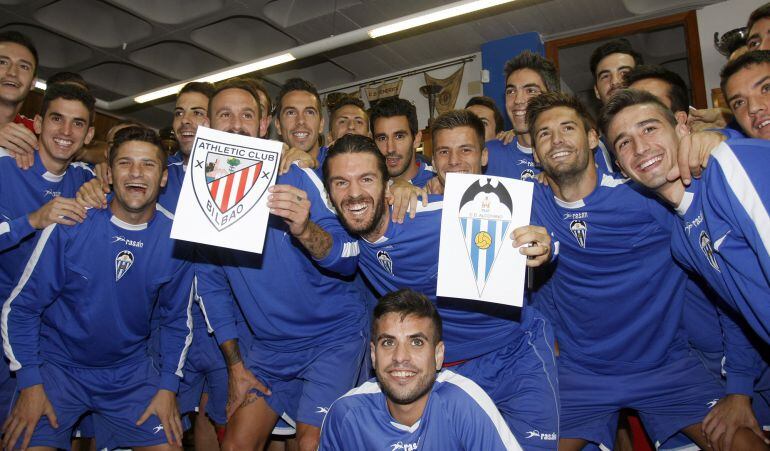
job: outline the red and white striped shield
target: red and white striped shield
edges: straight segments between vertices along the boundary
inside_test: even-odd
[[[241,160],[237,166],[233,172],[219,173],[211,174],[215,177],[210,177],[207,173],[207,186],[212,199],[220,211],[224,213],[239,203],[254,185],[258,179],[262,168],[263,162],[254,160],[243,161]],[[209,154],[209,157],[216,157],[218,154]]]

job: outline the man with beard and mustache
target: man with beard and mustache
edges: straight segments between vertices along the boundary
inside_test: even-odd
[[[410,289],[404,289],[384,295],[374,310],[370,347],[376,378],[349,392],[333,403],[323,424],[320,449],[331,451],[398,448],[404,450],[519,450],[518,444],[488,395],[474,382],[448,369],[442,370],[444,355],[441,318],[435,308],[425,296]]]
[[[324,166],[324,181],[333,204],[347,230],[359,238],[350,244],[331,241],[329,254],[318,262],[321,266],[344,274],[358,266],[380,295],[405,287],[421,292],[436,304],[443,321],[447,366],[480,385],[490,396],[524,449],[556,449],[558,425],[558,387],[553,350],[553,336],[549,325],[537,311],[528,307],[521,309],[436,296],[439,244],[435,237],[441,223],[441,197],[431,196],[428,206],[419,206],[414,217],[399,223],[391,221],[392,212],[387,203],[388,168],[384,157],[371,139],[347,134],[332,146]],[[446,171],[463,171],[480,174],[483,160],[484,126],[480,119],[465,109],[440,115],[432,125],[434,153],[447,154]],[[528,266],[541,266],[550,259],[550,238],[544,227],[524,226],[513,231],[514,247],[533,242],[532,247],[521,247],[520,252],[531,257]],[[518,381],[514,384],[499,384],[500,380]],[[461,164],[453,164],[462,153]]]
[[[322,258],[319,248],[331,238],[320,227],[333,231],[332,236],[340,243],[350,240],[325,202],[326,195],[314,171],[293,165],[270,191],[267,204],[271,211],[263,254],[259,255],[222,248],[206,248],[201,253],[201,262],[196,265],[198,295],[225,357],[229,376],[227,416],[228,422],[222,446],[223,450],[263,449],[279,417],[296,423],[298,446],[303,451],[317,449],[323,416],[333,401],[354,386],[364,351],[365,305],[358,288],[348,280],[320,271],[310,257]],[[260,134],[260,109],[257,92],[248,84],[220,88],[209,103],[210,122],[213,129],[256,137]],[[290,129],[298,137],[297,143],[307,144],[307,117],[293,119],[303,111],[297,101],[283,107],[296,126],[282,128],[282,132],[291,137]],[[238,315],[234,309],[242,311],[246,328],[238,325]],[[305,116],[313,116],[314,112],[304,111]],[[311,101],[306,107],[313,108]]]
[[[594,79],[594,91],[596,98],[602,105],[606,104],[613,92],[623,88],[625,74],[638,65],[643,64],[642,56],[634,50],[628,40],[622,38],[605,43],[594,50],[590,58],[590,69]]]
[[[370,122],[373,138],[381,153],[385,156],[390,180],[407,182],[421,188],[435,175],[433,168],[417,158],[416,150],[421,142],[421,132],[418,128],[416,108],[410,101],[396,97],[389,97],[378,102],[370,111]]]
[[[593,163],[593,148],[599,139],[586,110],[576,97],[557,93],[548,93],[531,100],[526,115],[535,151],[549,180],[549,186],[535,185],[533,220],[545,225],[559,244],[558,264],[548,280],[533,295],[534,303],[553,321],[560,350],[559,367],[561,437],[559,449],[580,450],[590,442],[612,449],[619,411],[624,408],[636,409],[654,442],[662,442],[681,430],[702,448],[706,445],[700,426],[713,401],[721,397],[723,390],[697,358],[690,353],[682,327],[682,315],[687,277],[669,254],[673,216],[656,199],[644,196],[624,180],[599,172]]]

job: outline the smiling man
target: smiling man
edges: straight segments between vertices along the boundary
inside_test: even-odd
[[[157,195],[166,181],[165,154],[155,133],[148,129],[131,127],[118,132],[110,156],[110,180],[115,194],[108,209],[92,209],[82,223],[69,228],[54,224],[45,229],[25,267],[25,273],[3,305],[2,334],[8,338],[4,348],[12,370],[16,371],[19,393],[4,429],[3,446],[26,448],[27,444],[42,450],[68,448],[73,427],[83,414],[94,412],[97,447],[125,447],[155,451],[181,449],[182,428],[176,406],[176,393],[192,335],[190,312],[191,303],[192,265],[191,249],[168,239],[173,220],[156,209]],[[147,352],[152,316],[156,308],[160,315],[161,357],[158,369]]]
[[[658,100],[646,93],[624,89],[603,108],[601,122],[614,146],[614,150],[625,173],[639,184],[653,191],[675,210],[680,220],[671,242],[672,253],[683,265],[702,276],[727,304],[727,314],[745,320],[766,343],[770,342],[770,312],[763,301],[770,293],[770,285],[765,268],[770,264],[770,240],[766,235],[767,204],[770,200],[770,187],[767,183],[766,168],[769,162],[770,146],[765,140],[729,139],[714,150],[709,165],[700,177],[687,188],[680,180],[668,181],[665,174],[677,163],[679,139],[688,132]],[[752,344],[738,332],[725,328],[726,352],[727,396],[719,404],[731,404],[745,419],[738,426],[746,429],[743,433],[732,430],[722,438],[724,428],[715,421],[707,421],[703,426],[714,447],[727,449],[734,438],[748,444],[746,449],[762,449],[764,437],[750,408],[754,385],[763,364]],[[734,368],[748,374],[737,373],[734,382],[732,374]]]
[[[6,149],[17,159],[20,166],[27,168],[33,164],[33,152],[37,140],[34,132],[33,121],[19,114],[25,100],[34,83],[38,65],[38,55],[34,44],[24,35],[15,31],[5,31],[0,33],[0,146]]]
[[[433,304],[423,295],[407,288],[384,295],[375,308],[370,347],[376,378],[351,391],[333,403],[323,425],[320,450],[334,451],[371,449],[430,450],[464,449],[469,450],[516,450],[521,449],[488,395],[474,382],[449,370],[441,370],[444,358],[444,346],[441,319]]]
[[[549,325],[537,310],[527,307],[522,310],[483,303],[436,297],[436,287],[439,247],[436,235],[441,225],[441,197],[431,196],[428,206],[418,206],[414,218],[405,218],[403,224],[391,221],[392,211],[387,204],[388,167],[382,154],[371,139],[347,134],[332,146],[323,168],[325,186],[343,225],[358,240],[351,242],[341,242],[335,237],[328,245],[330,251],[317,262],[323,267],[346,275],[360,268],[380,296],[406,286],[420,292],[435,303],[443,321],[447,364],[453,371],[474,381],[487,391],[520,444],[526,449],[556,449],[558,425],[558,404],[552,332]],[[461,164],[451,165],[446,170],[480,173],[483,155],[484,129],[480,119],[467,110],[455,110],[439,116],[432,125],[434,151],[447,148],[453,162],[456,154],[464,154]],[[545,228],[531,225],[515,229],[511,235],[520,252],[531,257],[526,264],[533,267],[546,264],[550,259],[550,238]],[[497,384],[498,380],[517,380],[517,384]],[[532,247],[521,246],[526,243],[534,243]]]
[[[740,127],[748,137],[768,140],[770,137],[770,50],[755,50],[747,53],[726,64],[721,72],[721,87],[728,105]]]

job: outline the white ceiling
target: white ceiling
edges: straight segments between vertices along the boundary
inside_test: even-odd
[[[40,56],[40,77],[44,79],[55,72],[65,70],[82,73],[96,96],[109,101],[318,40],[450,3],[437,0],[42,0],[0,0],[0,29],[14,29],[29,35],[37,45]],[[714,3],[718,0],[519,0],[508,5],[378,40],[350,46],[269,69],[259,74],[271,92],[275,93],[279,84],[292,76],[301,76],[313,82],[321,89],[365,79],[479,51],[482,43],[520,33],[538,30],[543,36],[566,35],[571,31],[645,17],[630,11],[640,11],[647,15],[664,15],[694,4]],[[168,125],[173,103],[166,99],[151,105],[137,106],[117,113],[157,126]]]

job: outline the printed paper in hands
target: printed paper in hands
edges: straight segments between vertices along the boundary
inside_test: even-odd
[[[449,173],[447,177],[443,203],[437,292],[439,296],[491,302],[522,307],[525,282],[526,257],[513,247],[512,231],[519,227],[529,224],[534,186],[531,182],[481,175]]]
[[[199,126],[197,132],[176,211],[170,238],[258,253],[262,252],[269,214],[267,206],[267,189],[275,184],[282,147],[282,143],[234,134]]]

